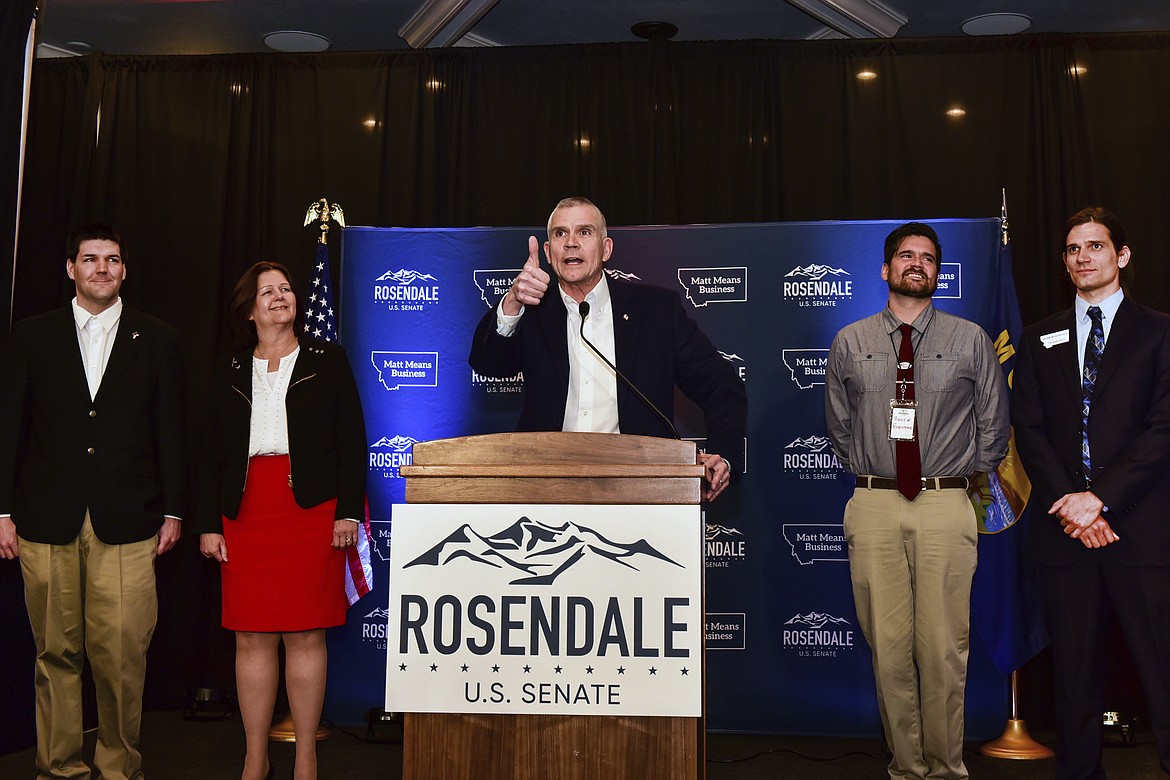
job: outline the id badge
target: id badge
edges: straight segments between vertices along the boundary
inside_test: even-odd
[[[915,440],[915,425],[916,405],[915,401],[904,401],[890,400],[891,410],[889,436],[891,440],[911,441]]]

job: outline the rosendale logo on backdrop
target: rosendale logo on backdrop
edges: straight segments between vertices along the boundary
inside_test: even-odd
[[[844,470],[832,448],[829,438],[820,434],[797,438],[785,446],[783,456],[783,468],[786,473],[794,473],[802,480],[815,480],[836,479]]]
[[[388,270],[374,280],[372,295],[375,304],[386,305],[388,311],[422,311],[426,306],[439,304],[439,291],[438,280],[433,275],[409,269]]]
[[[705,539],[705,562],[706,568],[727,568],[732,561],[744,560],[747,556],[747,543],[745,535],[739,529],[719,524],[707,524]]]
[[[713,267],[709,268],[678,268],[678,281],[686,292],[686,298],[696,309],[715,303],[740,303],[748,301],[747,281],[748,267]]]
[[[507,269],[473,270],[472,275],[473,282],[480,293],[481,300],[489,309],[495,306],[511,286],[516,276],[521,272],[520,268]]]
[[[503,394],[523,392],[523,371],[511,377],[498,378],[483,376],[472,370],[471,375],[471,386],[485,393],[496,393]]]
[[[705,630],[706,646],[707,651],[720,650],[746,650],[746,613],[738,612],[709,612],[706,616]]]
[[[381,473],[382,477],[388,479],[399,479],[399,467],[412,464],[412,448],[419,440],[406,436],[396,435],[392,437],[383,436],[369,446],[369,468],[372,473]]]
[[[782,529],[783,537],[791,547],[792,553],[801,565],[810,565],[819,561],[829,561],[848,562],[848,550],[842,524],[783,524]]]
[[[798,266],[785,274],[783,285],[784,299],[797,301],[800,307],[835,307],[838,301],[852,299],[852,280],[847,278],[850,274],[845,270],[822,264],[810,264],[806,266]]]
[[[389,605],[386,707],[387,711],[699,716],[702,690],[701,523],[698,506],[474,505],[396,505]]]
[[[807,390],[824,385],[829,351],[828,349],[783,349],[781,359],[790,372],[791,378],[801,390]]]
[[[801,657],[837,657],[840,652],[851,652],[854,648],[854,633],[849,620],[826,613],[812,611],[806,614],[797,614],[785,622],[782,634],[782,643],[785,650],[794,652]]]
[[[933,297],[937,299],[962,299],[962,267],[960,263],[943,263],[939,266],[937,289]]]
[[[438,387],[437,371],[438,359],[438,352],[388,351],[371,351],[371,362],[383,387],[389,391],[397,390],[403,387]]]

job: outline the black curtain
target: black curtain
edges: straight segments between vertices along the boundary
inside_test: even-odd
[[[159,57],[94,56],[36,63],[23,229],[16,271],[16,314],[21,317],[61,304],[72,294],[63,272],[63,238],[71,225],[93,219],[111,221],[127,235],[127,301],[181,327],[187,349],[192,441],[207,368],[218,346],[227,291],[246,266],[260,259],[281,259],[304,281],[313,255],[313,229],[300,227],[308,204],[323,196],[343,205],[349,224],[389,226],[540,225],[558,198],[579,194],[593,198],[614,225],[843,219],[981,217],[999,215],[1001,189],[1006,188],[1024,320],[1033,321],[1070,301],[1058,254],[1064,217],[1087,204],[1109,205],[1125,220],[1134,254],[1133,293],[1158,308],[1170,308],[1169,271],[1157,248],[1170,245],[1170,226],[1158,206],[1166,183],[1170,34],[870,41],[655,43],[302,55]],[[153,653],[168,663],[152,665],[147,701],[163,705],[197,682],[230,683],[230,665],[218,650],[214,577],[190,541],[160,561],[163,607]],[[776,246],[777,263],[813,262]],[[880,246],[871,255],[878,274]]]
[[[15,237],[21,122],[22,116],[26,45],[36,7],[36,0],[13,0],[0,6],[0,151],[0,319],[2,323],[0,343],[6,340],[11,309],[13,257]],[[35,737],[33,719],[32,656],[34,649],[24,604],[20,567],[17,561],[0,560],[0,621],[5,637],[0,655],[0,689],[3,693],[4,705],[0,707],[0,754],[31,745]],[[9,655],[26,661],[20,666],[3,662]]]

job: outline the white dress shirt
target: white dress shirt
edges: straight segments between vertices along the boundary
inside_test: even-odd
[[[566,329],[569,364],[569,381],[562,430],[620,433],[617,402],[617,375],[580,339],[581,321],[578,303],[557,286],[556,293],[561,295],[567,310]],[[612,362],[616,364],[612,306],[605,274],[584,300],[591,306],[584,327],[585,337]],[[511,316],[503,313],[502,308],[497,307],[497,333],[508,338],[514,333],[525,310],[523,305],[519,314]]]
[[[281,358],[277,371],[269,372],[267,359],[253,357],[252,388],[252,411],[250,421],[249,456],[264,455],[283,455],[289,453],[288,430],[285,400],[294,366],[300,350],[299,346],[291,353]]]
[[[99,389],[117,333],[123,308],[123,304],[120,296],[113,305],[97,315],[92,315],[78,304],[76,296],[72,302],[73,312],[80,351],[90,393],[91,400],[95,398]]]

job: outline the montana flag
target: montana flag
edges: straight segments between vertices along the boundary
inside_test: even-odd
[[[318,241],[315,263],[308,291],[305,318],[306,335],[316,339],[333,342],[337,340],[336,320],[331,290],[331,278],[328,245]],[[371,559],[371,532],[368,502],[356,545],[346,549],[345,591],[350,605],[369,593],[373,586],[373,571]]]
[[[1040,599],[1033,568],[1023,560],[1023,547],[1030,513],[1028,505],[1031,487],[1019,459],[1013,433],[1008,454],[995,473],[990,474],[978,509],[979,523],[978,565],[972,585],[971,626],[984,645],[997,669],[1005,676],[1018,669],[1045,647],[1049,641],[1043,622]],[[1012,271],[1011,241],[1000,241],[996,265],[998,286],[990,333],[1005,376],[1010,388],[1016,351],[1014,345],[1019,341],[1022,325]]]

